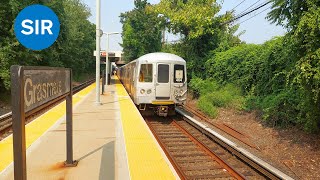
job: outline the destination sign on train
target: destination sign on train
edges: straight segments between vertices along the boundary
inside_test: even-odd
[[[57,70],[56,69],[36,70],[24,70],[24,84],[23,91],[24,95],[25,112],[29,111],[45,103],[69,92],[70,90],[70,70],[61,68]]]

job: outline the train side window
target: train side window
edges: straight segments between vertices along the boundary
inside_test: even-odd
[[[185,80],[185,78],[184,65],[180,65],[176,64],[174,66],[174,83],[183,83]]]
[[[141,64],[140,69],[139,78],[139,82],[152,82],[152,79],[153,75],[152,77],[153,71],[152,64]]]

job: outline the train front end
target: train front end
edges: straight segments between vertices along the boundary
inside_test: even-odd
[[[150,114],[150,111],[157,114],[157,115],[166,117],[166,116],[175,114],[175,107],[182,105],[185,103],[187,96],[187,85],[186,64],[185,60],[178,56],[172,54],[166,53],[152,53],[147,55],[146,55],[139,58],[138,71],[138,78],[136,96],[135,100],[142,114]]]

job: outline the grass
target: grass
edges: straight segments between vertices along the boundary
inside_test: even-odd
[[[241,93],[240,89],[235,86],[231,84],[229,84],[222,86],[217,83],[211,79],[205,80],[197,79],[193,82],[191,82],[191,88],[196,90],[199,94],[200,96],[197,103],[197,107],[212,118],[215,118],[218,114],[218,108],[224,107],[225,108],[233,108],[239,110],[243,110],[244,108],[244,99],[245,99],[242,95],[241,97]]]
[[[218,110],[211,102],[207,100],[205,96],[203,96],[199,98],[197,105],[198,108],[202,111],[208,115],[210,116],[208,117],[215,118],[218,114]]]

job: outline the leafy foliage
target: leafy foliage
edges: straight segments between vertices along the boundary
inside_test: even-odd
[[[230,83],[234,84],[241,89],[241,94],[247,97],[245,103],[246,109],[261,109],[264,119],[274,125],[302,124],[307,131],[316,131],[318,122],[319,106],[318,101],[314,101],[314,91],[306,89],[304,85],[310,85],[310,83],[303,84],[298,80],[301,75],[297,69],[299,62],[296,58],[296,54],[294,46],[288,37],[284,37],[271,40],[261,45],[255,45],[251,44],[238,46],[230,49],[224,52],[215,53],[207,62],[208,72],[209,76],[216,80],[221,85]],[[223,91],[219,93],[223,96]]]
[[[218,112],[217,107],[214,106],[210,100],[209,101],[207,96],[201,96],[198,101],[197,106],[200,110],[207,114],[212,118],[215,118],[218,114]]]
[[[273,10],[269,14],[269,19],[273,20],[273,22],[277,22],[288,29],[288,33],[286,36],[291,47],[293,56],[291,56],[295,63],[292,69],[291,76],[293,79],[292,83],[296,85],[296,89],[300,91],[300,95],[304,97],[302,101],[298,104],[301,110],[299,114],[299,119],[305,120],[304,123],[306,124],[305,128],[310,130],[319,129],[320,121],[320,66],[320,27],[319,23],[320,19],[320,1],[314,0],[297,1],[293,0],[286,1],[274,0]]]
[[[308,131],[315,131],[319,130],[320,118],[320,58],[319,54],[320,50],[320,33],[319,28],[320,12],[319,1],[311,0],[302,1],[290,0],[286,1],[282,0],[273,0],[273,10],[269,13],[268,17],[271,21],[287,28],[289,32],[283,37],[274,39],[261,45],[243,44],[225,51],[220,51],[213,50],[206,63],[207,77],[212,78],[220,84],[225,84],[232,83],[241,88],[242,95],[246,96],[246,109],[260,109],[263,113],[263,119],[275,125],[301,124]]]
[[[197,77],[193,77],[189,84],[189,88],[190,86],[193,92],[193,96],[195,97],[199,97],[201,95],[207,94],[213,91],[217,91],[220,87],[220,86],[214,79],[210,79],[202,80],[202,79]]]
[[[63,0],[59,1],[37,0],[8,0],[0,3],[0,74],[0,90],[10,89],[10,74],[9,70],[11,65],[15,64],[22,65],[45,66],[56,66],[72,68],[74,76],[79,76],[82,74],[89,74],[93,72],[95,66],[95,62],[92,53],[95,48],[95,26],[86,19],[91,15],[88,8],[78,0]],[[14,20],[17,15],[22,9],[32,4],[42,4],[52,8],[59,18],[61,24],[59,37],[51,47],[42,51],[32,51],[22,46],[14,36],[13,27]]]
[[[221,15],[217,15],[221,8],[217,0],[161,0],[159,4],[152,6],[145,6],[144,11],[155,15],[159,13],[158,22],[170,32],[181,36],[181,40],[176,43],[163,45],[161,51],[175,53],[187,60],[188,75],[191,80],[189,84],[195,96],[199,98],[198,107],[213,117],[217,115],[217,107],[233,107],[239,109],[260,109],[263,113],[263,119],[275,125],[282,125],[295,124],[302,125],[306,131],[319,131],[320,122],[320,0],[272,0],[272,10],[267,17],[270,21],[286,28],[288,32],[285,36],[275,38],[260,45],[242,43],[235,33],[238,29],[238,25],[233,26],[222,23],[229,20],[234,16],[233,12]],[[135,30],[143,25],[134,26],[128,21],[124,25],[125,37],[131,46],[127,48],[129,52],[135,53],[144,52],[144,46],[140,44],[139,34],[147,32],[145,28],[140,31]],[[142,17],[135,19],[144,22]]]
[[[124,43],[120,45],[123,47],[124,54],[125,61],[131,61],[147,53],[161,51],[161,31],[162,27],[158,18],[157,14],[147,11],[147,7],[151,5],[145,0],[134,0],[135,8],[131,11],[125,12],[120,15],[121,19],[121,23],[123,24],[123,30],[122,34],[123,42]]]
[[[209,116],[213,118],[217,116],[218,112],[217,108],[220,107],[231,107],[240,110],[243,108],[242,106],[244,98],[241,95],[239,88],[238,88],[231,84],[221,85],[214,80],[213,79],[209,79],[203,80],[199,78],[195,77],[190,82],[190,86],[194,94],[194,97],[199,97],[199,100],[197,104],[198,108],[209,115]]]
[[[232,12],[221,15],[217,15],[221,8],[221,5],[215,0],[177,0],[173,1],[169,0],[161,0],[151,11],[155,12],[161,15],[162,21],[168,30],[169,31],[175,34],[181,35],[181,41],[172,47],[174,52],[175,52],[182,57],[187,60],[189,74],[203,78],[205,74],[201,73],[204,69],[204,64],[207,56],[211,50],[221,51],[241,43],[238,37],[233,35],[239,27],[236,26],[223,25],[225,21],[230,20],[233,16]],[[163,50],[168,52],[168,49]]]
[[[197,38],[203,35],[208,34],[214,34],[216,29],[212,27],[219,25],[223,19],[214,17],[219,11],[221,7],[216,2],[216,0],[200,0],[202,1],[196,0],[178,0],[174,1],[170,0],[161,0],[159,4],[155,7],[154,11],[160,14],[163,14],[165,19],[170,22],[167,25],[170,30],[174,33],[179,33],[183,34],[186,38],[190,39]]]
[[[285,27],[289,29],[289,31],[294,30],[298,28],[298,25],[301,20],[304,15],[305,17],[305,12],[307,12],[311,9],[320,6],[320,2],[317,0],[306,0],[302,1],[294,0],[272,0],[273,4],[272,6],[272,10],[268,15],[268,19],[272,22]]]

